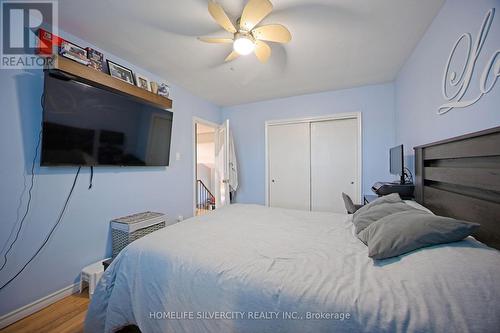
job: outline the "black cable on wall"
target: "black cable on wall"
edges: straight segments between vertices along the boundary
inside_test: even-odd
[[[43,249],[47,244],[58,226],[62,220],[67,207],[76,185],[81,168],[79,165],[69,193],[60,212],[57,220],[38,249],[36,251],[18,272],[0,287],[0,291],[2,290],[21,274]],[[31,168],[31,181],[28,193],[28,200],[25,212],[20,222],[16,232],[16,235],[4,255],[4,261],[0,269],[0,271],[4,269],[8,260],[8,255],[14,246],[14,245],[18,239],[24,223],[31,207],[32,196],[32,192],[34,185],[34,181],[35,175],[34,171],[42,136],[42,129],[40,129]],[[93,169],[91,167],[91,175],[89,189],[92,189]],[[41,102],[43,110],[44,95],[42,95]]]
[[[53,234],[57,227],[60,223],[66,210],[68,204],[72,195],[77,182],[77,181],[81,168],[79,165],[69,193],[65,201],[65,202],[56,222],[46,237],[44,241],[41,245],[33,255],[19,271],[10,279],[4,284],[0,287],[0,291],[4,289],[8,285],[23,272],[26,268],[35,258],[42,250],[48,242]]]
[[[14,239],[4,254],[4,260],[0,268],[0,271],[2,271],[6,265],[8,260],[8,255],[11,250],[18,239],[23,225],[28,214],[31,206],[32,195],[32,191],[34,186],[34,181],[35,175],[34,171],[39,149],[41,142],[42,135],[43,129],[43,122],[38,135],[38,139],[35,147],[34,156],[32,161],[31,170],[31,180],[29,189],[28,194],[28,200],[25,212],[21,220],[17,229],[16,234]],[[43,93],[41,96],[40,102],[42,110],[44,110],[44,106],[45,96]],[[8,241],[10,239],[9,235]]]
[[[4,254],[4,259],[3,263],[0,268],[0,271],[2,271],[6,265],[8,260],[8,254],[12,249],[19,236],[26,218],[29,212],[32,198],[32,192],[34,185],[34,181],[35,175],[34,170],[40,144],[41,140],[42,131],[41,129],[38,136],[38,140],[36,145],[34,157],[32,162],[31,171],[31,181],[28,193],[28,200],[25,212],[21,220],[17,229],[15,237]]]

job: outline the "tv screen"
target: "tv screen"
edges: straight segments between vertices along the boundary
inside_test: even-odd
[[[168,166],[169,162],[173,113],[131,96],[124,95],[61,76],[46,72],[45,77],[43,104],[43,120],[41,166]]]
[[[390,173],[393,174],[403,176],[404,169],[403,154],[403,145],[399,145],[390,149]]]

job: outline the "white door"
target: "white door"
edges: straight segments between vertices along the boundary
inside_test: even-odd
[[[229,120],[227,120],[216,130],[215,143],[215,187],[216,209],[230,203],[229,184],[229,172],[228,174],[229,166]]]
[[[305,210],[310,210],[310,142],[309,138],[310,134],[309,123],[298,123],[296,124],[272,125],[268,127],[268,164],[269,206]]]
[[[358,179],[358,123],[357,119],[341,119],[337,120],[314,122],[311,123],[311,210],[316,211],[323,211],[345,213],[345,208],[341,193],[344,192],[350,196],[356,203],[359,199],[358,186],[359,179]]]

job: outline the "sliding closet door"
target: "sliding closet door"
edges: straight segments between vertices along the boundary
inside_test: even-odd
[[[327,211],[332,212],[345,213],[345,208],[341,194],[343,192],[347,193],[357,203],[359,195],[357,192],[358,181],[358,123],[356,119],[339,119],[341,120],[324,121],[311,123],[311,210],[316,211]]]
[[[268,167],[269,173],[268,177],[269,195],[269,206],[305,210],[310,210],[310,123],[298,123],[296,124],[273,125],[268,127]]]

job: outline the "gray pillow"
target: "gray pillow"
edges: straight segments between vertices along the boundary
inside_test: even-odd
[[[389,215],[373,223],[359,233],[358,237],[368,246],[368,256],[374,259],[383,259],[397,256],[421,248],[434,245],[458,241],[468,236],[478,228],[479,224],[462,221],[438,216],[416,209],[390,214]]]
[[[403,202],[398,193],[394,193],[384,196],[382,196],[367,204],[360,208],[356,211],[355,216],[360,214],[368,210],[372,207],[382,204],[387,203],[392,203]]]
[[[409,210],[417,210],[410,206],[405,203],[401,199],[397,193],[389,195],[385,196],[379,198],[367,205],[362,207],[355,212],[353,216],[353,223],[355,227],[355,233],[357,234],[374,222],[386,216],[397,212]]]

